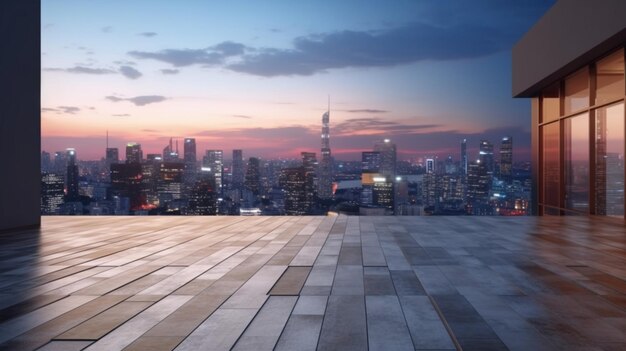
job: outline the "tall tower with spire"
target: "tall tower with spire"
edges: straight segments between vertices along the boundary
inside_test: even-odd
[[[320,199],[328,199],[332,197],[332,162],[330,144],[330,130],[329,126],[330,104],[330,98],[329,96],[328,105],[328,110],[323,114],[322,119],[321,148],[321,158],[319,168],[318,195]]]

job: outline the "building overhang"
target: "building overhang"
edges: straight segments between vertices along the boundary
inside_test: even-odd
[[[560,0],[540,19],[514,47],[512,51],[512,96],[517,97],[530,97],[537,96],[541,90],[561,78],[573,72],[593,60],[626,43],[626,0],[603,0],[599,1],[577,0]]]

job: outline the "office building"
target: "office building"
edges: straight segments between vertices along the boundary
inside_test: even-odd
[[[237,189],[239,190],[243,188],[245,170],[243,158],[243,151],[239,149],[233,150],[232,169],[232,180],[231,184],[232,189]]]
[[[626,42],[626,1],[606,0],[597,4],[584,1],[558,1],[516,45],[513,50],[513,96],[531,98],[532,140],[533,213],[544,215],[588,214],[624,218],[625,92],[624,46]]]
[[[380,152],[376,151],[367,151],[362,153],[362,158],[361,165],[362,172],[369,173],[376,173],[380,171],[380,164],[381,160],[380,156]]]
[[[321,199],[330,199],[332,196],[333,168],[330,144],[330,128],[329,124],[330,106],[328,106],[328,110],[323,114],[322,119],[321,146],[321,159],[319,164],[318,187],[318,197]]]
[[[50,153],[46,152],[47,151],[42,151],[41,154],[40,164],[41,172],[50,172],[52,169],[52,162]]]
[[[159,169],[157,185],[157,190],[159,201],[159,205],[162,207],[175,200],[180,200],[182,195],[183,187],[183,181],[184,163],[178,162],[161,162],[159,165]]]
[[[223,150],[206,150],[205,156],[203,157],[202,166],[202,172],[209,172],[212,176],[215,182],[213,191],[219,196],[222,196],[223,192],[223,170],[224,166],[223,161]]]
[[[143,198],[142,185],[142,167],[140,163],[131,162],[133,163],[115,164],[111,164],[111,188],[113,196],[119,198],[125,198],[128,200],[119,200],[120,204],[122,204],[126,201],[128,201],[128,210],[139,210],[143,206],[145,202]]]
[[[310,212],[314,205],[317,194],[317,185],[318,181],[317,174],[318,163],[317,161],[316,154],[311,152],[301,152],[302,162],[302,166],[305,170],[306,181],[305,186],[306,197],[305,199],[307,212]]]
[[[169,141],[169,142],[163,150],[163,161],[166,162],[179,162],[181,161],[179,157],[178,148],[178,139],[176,142],[176,146],[174,149],[173,141],[171,137]]]
[[[479,156],[478,158],[487,171],[487,173],[493,176],[494,174],[495,168],[494,151],[493,153],[494,148],[492,143],[487,140],[481,140],[479,146]]]
[[[261,190],[260,177],[260,162],[258,158],[254,157],[250,157],[248,161],[247,170],[245,176],[244,187],[249,191],[255,196],[259,195]]]
[[[141,145],[137,143],[128,143],[126,147],[126,163],[136,163],[140,164],[143,160],[143,151],[142,153]]]
[[[480,159],[472,162],[468,165],[467,184],[467,195],[468,213],[475,215],[487,215],[491,214],[488,204],[489,200],[489,194],[491,183],[491,176],[489,173],[487,165]]]
[[[79,201],[80,197],[79,190],[79,173],[76,156],[76,150],[72,148],[68,148],[66,151],[67,168],[66,171],[66,197],[65,202]]]
[[[119,163],[119,149],[117,148],[106,148],[106,153],[105,157],[106,165],[109,166],[113,164]]]
[[[192,215],[215,215],[217,212],[217,196],[215,190],[215,186],[214,175],[210,172],[202,169],[199,173],[198,178],[191,189],[189,199],[187,214]]]
[[[513,142],[512,137],[507,136],[502,138],[500,150],[499,178],[508,184],[511,184],[513,179],[513,172],[512,168],[513,160]]]
[[[185,170],[194,172],[196,168],[197,157],[196,152],[196,142],[195,138],[184,138],[184,156]]]
[[[434,157],[430,157],[425,159],[425,169],[426,173],[432,173],[432,174],[436,173],[436,158]]]
[[[41,174],[41,214],[48,215],[57,214],[61,205],[64,203],[64,179],[57,174],[45,172]]]
[[[385,139],[374,144],[374,151],[380,153],[380,164],[378,172],[388,177],[395,178],[396,172],[396,145],[392,143],[390,139]]]
[[[465,175],[467,174],[468,167],[467,146],[467,139],[463,139],[461,142],[460,167],[460,174]]]
[[[285,215],[304,215],[309,213],[311,204],[308,197],[307,175],[308,171],[303,165],[299,167],[285,168],[281,171],[280,182],[283,192]]]

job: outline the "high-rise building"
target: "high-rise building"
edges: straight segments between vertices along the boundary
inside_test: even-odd
[[[66,152],[64,151],[56,151],[55,154],[53,166],[53,172],[60,175],[65,175],[67,168],[67,159]]]
[[[243,151],[239,149],[233,150],[232,169],[232,180],[231,184],[233,189],[241,190],[243,188],[245,169],[243,159]]]
[[[214,187],[213,191],[219,196],[222,196],[223,192],[223,150],[206,150],[205,156],[203,157],[202,168],[202,172],[209,172],[213,176],[214,182]]]
[[[382,141],[376,143],[374,147],[374,151],[380,153],[380,164],[379,173],[392,178],[395,178],[396,172],[396,145],[392,143],[390,139],[385,139]]]
[[[434,157],[430,157],[425,159],[425,169],[426,173],[436,173],[436,158]]]
[[[362,160],[361,165],[362,172],[369,173],[375,173],[379,172],[380,168],[381,159],[380,152],[376,151],[367,151],[362,153]]]
[[[491,175],[494,175],[495,168],[493,148],[493,144],[486,140],[481,140],[479,147],[479,159],[486,169],[487,173]]]
[[[245,180],[244,185],[246,189],[247,189],[255,196],[259,195],[261,190],[260,179],[260,162],[258,158],[254,157],[250,157],[248,161],[247,170],[245,176]]]
[[[163,161],[166,162],[179,162],[181,161],[179,157],[178,148],[178,141],[176,141],[176,147],[174,150],[173,142],[172,138],[170,138],[169,143],[163,150]]]
[[[302,165],[305,170],[306,182],[305,186],[306,196],[306,205],[305,205],[309,214],[314,205],[317,192],[317,170],[318,164],[317,159],[315,153],[307,152],[301,152],[302,160]]]
[[[185,171],[189,173],[195,173],[196,169],[197,158],[196,151],[196,142],[195,138],[184,138],[184,155]]]
[[[486,212],[488,208],[489,193],[491,182],[491,176],[488,171],[487,166],[479,159],[478,161],[472,162],[468,165],[467,196],[467,200],[469,207],[470,214],[479,215],[483,215],[490,214]]]
[[[210,171],[201,170],[198,177],[190,191],[187,214],[194,215],[215,215],[217,212],[214,176]]]
[[[140,164],[143,160],[143,153],[141,147],[141,145],[137,143],[128,143],[126,147],[126,163],[138,163]]]
[[[160,207],[166,205],[172,201],[181,199],[183,190],[183,183],[184,163],[178,162],[161,162],[159,166],[159,172],[157,186]]]
[[[321,159],[319,164],[318,187],[318,197],[321,199],[330,199],[332,196],[333,169],[330,144],[330,129],[329,124],[330,108],[328,105],[328,110],[323,114],[322,119],[321,148]]]
[[[47,151],[42,151],[41,153],[40,166],[41,172],[50,172],[52,169],[52,164],[51,157],[50,153],[46,152]]]
[[[64,179],[60,176],[56,174],[43,172],[41,175],[41,214],[51,215],[52,214],[57,214],[60,207],[64,200]]]
[[[280,182],[284,195],[284,203],[285,213],[288,215],[304,215],[310,212],[310,204],[307,198],[307,169],[302,165],[301,167],[287,168],[282,169],[280,178]]]
[[[463,139],[461,142],[460,169],[460,174],[465,175],[467,174],[468,167],[467,148],[467,139]]]
[[[618,0],[596,1],[592,7],[586,1],[558,1],[513,48],[512,90],[515,97],[531,98],[531,143],[533,188],[532,213],[542,215],[604,215],[624,219],[626,121],[625,108],[625,55],[626,33],[626,2]]]
[[[105,160],[108,168],[111,164],[115,164],[119,163],[119,152],[118,148],[106,148],[106,155]]]
[[[79,173],[78,166],[76,160],[76,150],[72,148],[68,148],[66,151],[67,166],[66,175],[66,202],[71,202],[80,200],[79,187]]]
[[[129,208],[132,210],[139,210],[145,203],[143,198],[142,185],[142,167],[140,163],[132,162],[133,163],[115,164],[111,164],[111,187],[113,195],[118,198],[127,198],[129,203]]]
[[[507,136],[502,138],[500,150],[500,179],[511,185],[513,178],[512,166],[513,150],[513,142],[511,137]]]

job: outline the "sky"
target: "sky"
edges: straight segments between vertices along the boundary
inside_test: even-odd
[[[233,149],[244,149],[244,157],[297,158],[301,151],[320,152],[321,116],[330,106],[331,148],[335,159],[358,160],[361,152],[371,150],[375,142],[388,137],[397,145],[400,160],[413,160],[432,155],[459,159],[459,140],[466,138],[471,158],[482,138],[497,144],[505,134],[514,138],[514,161],[528,160],[530,143],[530,101],[511,97],[511,48],[554,3],[550,0],[503,1],[499,0],[393,0],[240,1],[172,0],[42,0],[42,149],[51,152],[75,147],[80,160],[97,160],[104,156],[108,130],[110,147],[118,147],[122,156],[127,142],[140,142],[145,153],[160,153],[172,137],[181,141],[185,137],[196,138],[199,156],[207,149],[223,149],[227,159]]]

